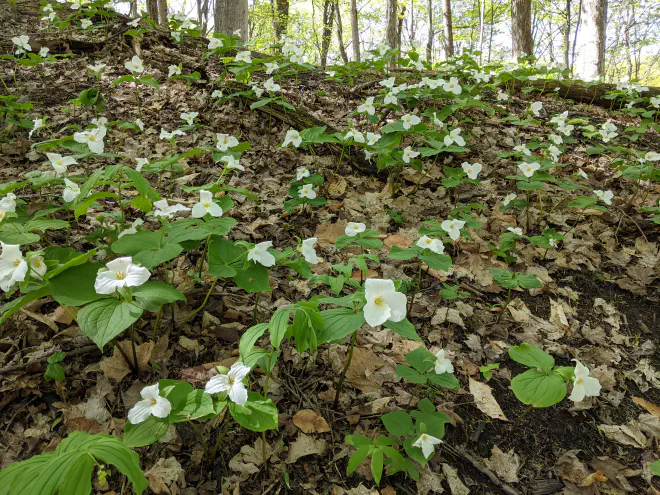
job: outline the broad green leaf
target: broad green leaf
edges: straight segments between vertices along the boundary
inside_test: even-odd
[[[239,344],[239,354],[243,359],[250,354],[257,340],[262,337],[269,327],[269,323],[261,323],[248,328],[241,337]]]
[[[393,411],[382,416],[381,420],[387,431],[394,436],[406,436],[413,435],[415,432],[411,416],[407,413],[403,411]]]
[[[211,396],[203,390],[197,389],[188,394],[186,401],[183,407],[176,413],[177,417],[187,420],[195,420],[214,413],[213,401]]]
[[[377,449],[372,453],[371,464],[371,471],[377,486],[379,485],[382,476],[383,468],[384,455],[381,449]]]
[[[84,263],[70,268],[53,277],[48,279],[48,285],[54,299],[62,305],[71,306],[80,306],[97,300],[106,297],[97,293],[94,288],[94,284],[98,270],[102,268],[102,265],[95,263]]]
[[[436,357],[434,354],[427,350],[425,346],[420,346],[412,351],[408,352],[405,357],[406,362],[408,363],[420,373],[425,373],[435,365]]]
[[[167,283],[155,281],[148,281],[142,285],[133,288],[133,294],[135,297],[145,299],[155,304],[160,306],[171,303],[175,301],[185,301],[186,297],[179,291]]]
[[[401,248],[395,245],[390,249],[390,250],[387,256],[388,258],[396,260],[409,260],[414,258],[419,255],[419,250],[412,248]]]
[[[127,447],[132,448],[141,447],[153,444],[161,438],[167,433],[168,426],[167,422],[163,419],[151,416],[145,421],[138,424],[133,424],[127,420],[124,430],[123,442]]]
[[[341,339],[357,330],[363,326],[365,321],[363,312],[355,312],[348,308],[335,308],[320,312],[323,322],[323,327],[318,337],[319,344]]]
[[[237,423],[251,431],[260,432],[278,428],[278,413],[277,408],[271,399],[264,398],[259,394],[255,392],[249,392],[247,401],[244,407],[233,402],[229,402],[229,412]]]
[[[432,269],[441,271],[445,272],[449,270],[452,264],[451,256],[445,255],[437,254],[433,253],[435,254],[423,255],[420,256],[420,260]]]
[[[279,349],[281,343],[287,330],[289,322],[290,314],[293,308],[290,306],[278,309],[271,318],[269,325],[269,331],[271,343],[275,349]]]
[[[248,292],[254,293],[257,292],[269,292],[271,289],[269,282],[269,270],[264,266],[260,264],[252,262],[249,262],[247,268],[239,270],[234,278],[237,285]]]
[[[560,375],[555,373],[547,374],[535,369],[531,369],[514,377],[511,383],[511,387],[516,397],[524,404],[531,405],[536,408],[548,407],[558,403],[563,400],[567,392],[566,384]]]
[[[51,294],[49,286],[44,286],[27,293],[26,294],[0,306],[0,324],[4,323],[5,321],[24,306],[31,302]]]
[[[448,373],[437,374],[433,372],[429,372],[426,376],[429,383],[445,388],[452,389],[460,388],[460,383],[454,374]]]
[[[407,318],[406,318],[399,322],[393,322],[389,320],[384,323],[384,327],[391,329],[393,332],[398,334],[405,338],[416,341],[420,341],[422,340],[418,335],[414,326]]]
[[[95,342],[102,351],[105,345],[138,320],[144,310],[137,304],[119,300],[112,297],[108,297],[91,303],[81,309],[78,314],[77,321],[82,331]]]
[[[371,441],[369,444],[358,447],[356,451],[352,454],[347,465],[347,469],[346,474],[351,475],[368,456],[371,452],[373,447],[372,448]]]
[[[397,378],[402,378],[412,383],[419,384],[425,384],[427,380],[426,376],[421,374],[413,368],[408,367],[404,365],[397,365],[395,369]]]
[[[509,354],[510,358],[517,362],[532,368],[538,368],[548,373],[551,371],[554,366],[555,362],[554,358],[540,349],[527,343],[523,343],[518,346],[511,347],[509,350]]]

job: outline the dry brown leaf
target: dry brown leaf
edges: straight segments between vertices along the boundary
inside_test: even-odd
[[[480,382],[469,377],[469,391],[474,397],[476,406],[485,414],[492,418],[508,421],[508,419],[495,399],[493,395],[492,390],[488,385]]]
[[[152,491],[157,494],[178,495],[182,489],[186,487],[185,478],[185,472],[178,461],[173,457],[166,458],[160,458],[156,463],[146,474],[149,481],[149,486]]]
[[[624,445],[628,445],[637,448],[645,448],[647,444],[647,440],[645,436],[641,431],[639,427],[633,424],[623,425],[605,425],[603,424],[598,426],[608,439]]]
[[[300,458],[306,456],[324,453],[326,448],[326,441],[322,439],[316,439],[303,433],[300,433],[295,441],[289,446],[289,453],[285,463],[289,464],[293,464]]]
[[[408,248],[413,243],[410,239],[406,237],[398,235],[390,235],[385,238],[383,242],[386,247],[391,248],[392,246],[396,246],[402,248]]]
[[[484,465],[497,474],[499,478],[508,483],[515,483],[519,482],[518,472],[520,468],[520,461],[518,456],[512,449],[507,453],[503,452],[496,444],[492,449],[490,458],[484,458]]]
[[[643,399],[639,397],[633,397],[633,402],[642,407],[655,416],[660,418],[660,407]]]
[[[318,413],[312,410],[300,410],[293,416],[293,423],[304,433],[324,433],[330,431],[330,427],[324,418]]]
[[[319,247],[324,248],[334,245],[336,238],[344,234],[346,223],[345,221],[338,221],[337,223],[331,224],[319,224],[316,228],[315,236],[318,240]]]
[[[345,179],[339,175],[335,175],[329,180],[327,188],[328,193],[329,197],[334,198],[338,198],[342,196],[346,191],[347,183]]]
[[[446,478],[449,485],[450,489],[452,495],[467,495],[471,492],[460,479],[458,475],[458,471],[454,468],[448,464],[444,463],[442,466],[442,471]]]
[[[111,357],[102,359],[99,366],[105,377],[112,378],[118,382],[122,380],[131,370],[125,359],[119,350],[115,348]],[[136,352],[139,371],[143,372],[149,369],[149,364],[154,347],[154,342],[147,342],[136,347]],[[125,341],[117,343],[131,360],[133,356],[132,346],[130,341]]]

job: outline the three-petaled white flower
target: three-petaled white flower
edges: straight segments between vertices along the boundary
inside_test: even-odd
[[[106,268],[98,272],[94,286],[96,293],[105,295],[112,294],[118,289],[126,287],[137,287],[147,282],[151,274],[146,268],[137,265],[132,262],[132,257],[121,257],[107,263]]]
[[[402,124],[403,122],[403,129],[408,130],[412,127],[421,123],[421,119],[417,115],[411,114],[406,114],[401,117]]]
[[[64,179],[65,185],[63,192],[63,198],[66,203],[73,202],[81,193],[79,186],[75,183],[66,178]]]
[[[443,254],[445,249],[444,245],[442,241],[438,239],[431,238],[425,235],[423,235],[416,243],[417,246],[423,249],[430,249],[434,253],[439,254]]]
[[[454,368],[452,363],[450,359],[446,357],[446,353],[444,349],[440,349],[436,354],[435,367],[434,369],[436,374],[450,373],[454,373]]]
[[[47,47],[42,47],[39,52],[39,56],[43,58],[45,58],[49,52],[49,48]]]
[[[143,220],[138,218],[132,222],[130,227],[126,229],[125,229],[118,234],[118,238],[120,238],[126,235],[131,235],[137,233],[137,227],[144,224]]]
[[[12,193],[8,193],[7,195],[0,200],[0,211],[4,214],[8,212],[14,213],[16,209],[16,195]]]
[[[226,155],[221,158],[221,161],[225,163],[226,165],[226,169],[231,170],[238,170],[243,171],[246,169],[240,164],[240,160],[231,155]]]
[[[275,82],[274,82],[273,78],[269,78],[264,84],[264,88],[270,93],[275,93],[280,91],[281,90],[281,86]]]
[[[263,65],[266,67],[266,74],[269,75],[273,73],[275,71],[279,69],[279,65],[275,62],[267,62]]]
[[[212,37],[209,39],[209,43],[207,47],[210,50],[212,50],[223,47],[223,41],[218,38]]]
[[[468,178],[472,180],[476,180],[481,171],[482,171],[483,167],[480,163],[474,163],[470,164],[469,162],[463,162],[461,166],[463,170],[466,174]]]
[[[455,219],[450,220],[446,220],[441,223],[441,228],[447,232],[450,238],[454,241],[458,240],[461,235],[461,230],[467,222]]]
[[[543,107],[543,103],[539,101],[536,101],[530,105],[529,109],[534,115],[538,117],[540,111]]]
[[[290,144],[292,144],[297,148],[302,144],[302,138],[297,130],[293,129],[289,129],[286,134],[285,139],[281,147],[286,147]]]
[[[100,63],[93,65],[88,65],[87,68],[92,72],[98,75],[100,73],[105,69],[106,65],[107,64]]]
[[[370,326],[375,327],[383,324],[387,321],[398,322],[403,320],[406,316],[407,299],[405,294],[396,291],[393,281],[385,279],[367,279],[365,282],[365,292],[366,304],[363,309],[365,320]]]
[[[135,125],[141,130],[139,131],[144,131],[144,122],[140,119],[139,118],[135,120]]]
[[[238,53],[237,54],[235,58],[235,62],[241,62],[248,63],[248,64],[252,63],[251,53],[248,51],[242,51]]]
[[[180,118],[185,121],[189,126],[193,126],[194,120],[199,114],[198,112],[185,112],[180,115]]]
[[[369,115],[374,115],[376,110],[374,104],[374,97],[368,97],[365,102],[358,107],[358,112],[361,113],[366,113]]]
[[[364,232],[366,229],[366,225],[363,223],[350,222],[346,225],[345,230],[345,235],[350,236],[348,237],[353,237],[360,233]]]
[[[149,162],[147,158],[141,158],[137,157],[139,158],[135,158],[137,163],[136,168],[137,171],[141,173],[142,169],[144,166],[149,164]]]
[[[540,164],[535,162],[526,162],[518,165],[519,170],[522,172],[525,177],[529,178],[533,176],[536,171],[540,169]]]
[[[599,396],[600,394],[601,386],[598,379],[589,376],[589,369],[576,359],[574,359],[576,366],[574,371],[573,390],[569,398],[571,400],[575,402],[580,402],[586,397]]]
[[[368,145],[371,146],[375,145],[381,138],[382,137],[380,134],[369,132],[367,132],[366,136]]]
[[[505,92],[500,89],[499,88],[497,95],[497,100],[500,101],[508,101],[510,98],[510,96]]]
[[[531,156],[531,151],[527,148],[525,144],[520,144],[522,145],[518,145],[514,146],[513,150],[517,152],[521,152],[526,155],[529,156]]]
[[[64,157],[62,155],[55,153],[46,153],[48,159],[55,170],[57,176],[61,176],[67,173],[67,166],[73,165],[78,163],[74,158],[70,156]]]
[[[449,146],[455,143],[459,146],[464,146],[465,142],[464,138],[460,135],[461,131],[461,128],[456,128],[451,131],[444,138],[444,142],[445,146]]]
[[[310,172],[307,168],[303,167],[301,167],[297,169],[296,174],[296,180],[299,181],[305,178],[310,176]]]
[[[420,155],[420,152],[419,152],[412,150],[411,146],[408,146],[404,149],[402,159],[405,163],[410,163],[411,159],[413,159]]]
[[[47,271],[47,265],[45,264],[43,256],[39,255],[35,255],[37,256],[32,256],[29,260],[29,265],[31,273],[33,273],[35,277],[40,280],[43,280],[43,277]]]
[[[20,36],[12,38],[12,43],[17,46],[16,53],[19,54],[31,51],[31,46],[29,43],[29,35],[20,35]]]
[[[349,129],[351,130],[347,131],[344,137],[344,141],[346,141],[352,138],[356,143],[365,143],[365,138],[363,133],[354,129]]]
[[[159,395],[159,384],[154,385],[143,388],[140,394],[143,400],[136,403],[128,412],[128,420],[133,424],[139,424],[145,421],[151,416],[161,418],[165,418],[169,416],[172,407],[170,401]]]
[[[460,86],[457,78],[455,77],[451,77],[449,81],[445,82],[443,85],[443,90],[452,93],[456,95],[460,95],[462,91],[462,87]]]
[[[390,78],[380,81],[378,84],[383,87],[390,89],[395,86],[395,77],[390,77]]]
[[[614,196],[613,192],[609,190],[603,191],[605,190],[593,190],[594,194],[597,198],[605,203],[605,204],[610,205],[612,204],[612,200]]]
[[[384,103],[386,105],[390,104],[397,105],[398,103],[398,99],[396,95],[392,92],[388,92],[384,98],[383,104]]]
[[[311,264],[319,264],[319,259],[316,252],[315,247],[318,239],[314,237],[302,241],[300,251],[307,262]]]
[[[231,148],[238,146],[239,142],[237,138],[233,136],[226,134],[216,133],[216,148],[220,151],[226,151]]]
[[[158,217],[163,217],[169,219],[173,217],[176,213],[181,212],[187,212],[191,209],[181,204],[169,205],[166,199],[163,199],[152,203],[155,208],[153,212],[153,216]]]
[[[211,378],[205,387],[205,391],[210,394],[220,393],[225,392],[231,401],[243,407],[248,399],[248,392],[242,380],[249,374],[250,368],[240,362],[236,362],[231,367],[227,374],[219,374]]]
[[[660,153],[654,152],[655,151],[650,151],[645,154],[644,159],[650,161],[659,161],[660,159]]]
[[[86,144],[91,152],[98,154],[104,153],[104,139],[106,135],[106,127],[98,127],[91,130],[78,132],[74,133],[74,141],[82,144]]]
[[[186,133],[178,129],[171,132],[170,132],[163,128],[162,127],[159,137],[162,140],[168,140],[173,138],[176,136],[184,136],[185,134]]]
[[[168,77],[171,77],[175,75],[181,75],[182,71],[180,66],[174,65],[170,65],[168,68]]]
[[[434,452],[436,445],[443,443],[442,440],[432,436],[425,433],[422,433],[420,436],[412,445],[421,449],[425,458],[428,459]]]
[[[304,197],[311,200],[316,198],[317,196],[316,192],[314,191],[313,186],[312,184],[304,184],[300,189],[298,193],[299,197]]]
[[[521,228],[517,227],[508,227],[507,230],[508,231],[513,233],[518,236],[522,236],[523,234],[523,232]]]
[[[2,254],[0,254],[0,290],[7,292],[16,282],[23,282],[28,271],[28,265],[23,256],[20,250],[20,245],[11,245],[0,242],[0,246],[2,249]]]
[[[191,214],[193,218],[201,218],[208,214],[214,217],[221,217],[223,214],[223,210],[218,204],[213,201],[213,196],[212,192],[205,190],[199,190],[200,197],[200,201],[193,206]]]
[[[133,73],[141,73],[145,71],[144,66],[142,60],[135,54],[130,61],[125,62],[125,66],[127,70]]]
[[[266,267],[270,267],[274,265],[276,261],[275,257],[267,250],[273,246],[272,241],[266,241],[257,244],[248,252],[247,259],[256,263],[258,263]]]
[[[508,206],[509,205],[511,201],[515,200],[517,196],[515,193],[509,193],[503,200],[503,204],[504,206]]]
[[[93,22],[89,19],[82,19],[81,22],[81,26],[83,29],[87,29],[91,27],[93,24]]]

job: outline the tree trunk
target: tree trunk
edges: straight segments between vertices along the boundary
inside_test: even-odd
[[[605,67],[605,44],[606,34],[607,0],[583,0],[582,5],[581,19],[582,27],[579,33],[577,41],[578,49],[578,57],[576,61],[576,72],[579,77],[584,80],[592,80],[604,77]]]
[[[158,7],[158,0],[147,0],[147,13],[150,18],[156,22],[158,22],[158,17],[159,19],[158,12],[159,8]]]
[[[433,4],[432,0],[428,0],[428,38],[426,50],[427,56],[427,61],[432,64],[433,56],[433,45],[434,37],[433,14]]]
[[[277,6],[274,13],[275,14],[274,21],[274,27],[277,40],[281,40],[283,33],[285,36],[288,28],[289,12],[289,0],[276,0]]]
[[[443,16],[444,22],[445,51],[446,58],[452,57],[454,54],[453,29],[452,24],[452,19],[451,0],[444,0]]]
[[[493,1],[491,1],[490,22],[489,42],[488,45],[488,63],[492,62],[491,61],[492,49],[492,44],[494,32],[494,6]]]
[[[566,21],[564,35],[565,38],[564,43],[564,63],[567,69],[570,67],[570,50],[571,42],[570,44],[571,28],[571,0],[566,0]]]
[[[130,0],[129,5],[130,3],[129,13],[129,17],[136,17],[137,15],[137,0]]]
[[[398,36],[398,28],[397,24],[398,16],[397,0],[387,0],[386,21],[387,19],[387,42],[390,48],[394,49],[398,48],[397,38]]]
[[[512,0],[511,4],[512,8],[512,50],[514,59],[520,56],[528,56],[533,54],[533,43],[531,21],[531,0]]]
[[[168,9],[167,0],[158,0],[159,23],[162,26],[166,28],[168,27]]]
[[[405,3],[402,7],[402,11],[398,16],[397,14],[398,19],[397,34],[397,48],[401,48],[402,35],[405,16],[406,14],[406,6]]]
[[[321,68],[325,70],[327,63],[327,57],[331,41],[334,15],[335,3],[331,0],[324,0],[323,11],[323,26],[320,57],[321,61]]]
[[[486,0],[480,0],[479,11],[479,51],[481,52],[479,56],[479,62],[481,65],[483,58],[483,46],[484,42],[485,22],[485,16]]]
[[[360,47],[359,32],[358,17],[357,0],[351,0],[351,22],[352,38],[353,52],[354,60],[359,62],[361,58],[360,55]]]
[[[337,25],[337,32],[338,42],[340,54],[344,63],[348,63],[348,55],[347,55],[343,39],[343,29],[340,8],[338,1],[339,0],[335,0],[335,9]]]
[[[248,0],[216,0],[214,15],[214,32],[223,33],[231,36],[235,31],[240,30],[240,39],[247,42],[248,36]]]

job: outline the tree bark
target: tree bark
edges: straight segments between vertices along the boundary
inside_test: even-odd
[[[521,56],[528,56],[533,54],[533,44],[531,20],[531,0],[511,0],[512,14],[512,50],[514,58]]]
[[[426,50],[427,56],[427,61],[432,64],[433,54],[433,47],[434,37],[435,33],[433,23],[433,4],[432,0],[428,0],[428,38]]]
[[[398,18],[397,14],[398,14],[397,0],[387,0],[386,21],[387,19],[387,42],[390,48],[394,49],[398,48],[397,38],[398,36],[398,24],[397,22]]]
[[[277,40],[281,40],[283,33],[285,36],[288,28],[289,12],[289,0],[276,0],[276,4],[274,23],[274,27]]]
[[[216,0],[214,15],[214,32],[223,33],[231,36],[236,31],[240,29],[240,37],[243,41],[247,41],[248,37],[248,0]]]
[[[320,59],[321,59],[321,68],[325,69],[327,65],[327,57],[331,41],[334,15],[335,3],[331,0],[324,0],[323,11],[323,24]]]
[[[443,16],[444,22],[445,51],[446,58],[452,57],[454,54],[453,29],[452,23],[452,19],[451,0],[444,0]]]
[[[607,0],[582,0],[581,23],[581,29],[578,35],[577,43],[578,47],[578,54],[575,67],[577,75],[582,79],[587,80],[592,80],[604,77],[605,69],[605,52],[606,30],[607,8]]]
[[[564,43],[564,63],[566,68],[570,68],[570,48],[571,44],[570,40],[571,26],[571,0],[566,0],[566,21],[564,35],[565,38]]]
[[[147,0],[147,13],[150,18],[156,22],[158,22],[159,17],[158,14],[159,7],[158,6],[158,0]]]
[[[168,27],[168,9],[167,0],[158,0],[159,23],[162,26],[166,28]]]
[[[344,63],[348,63],[348,55],[347,55],[343,39],[343,29],[340,8],[338,1],[339,0],[335,0],[335,9],[337,25],[337,35],[340,54]]]
[[[486,0],[480,0],[479,7],[479,51],[481,52],[479,56],[479,62],[481,65],[483,58],[483,46],[484,42],[485,22],[485,16]]]
[[[358,21],[358,17],[357,0],[351,0],[351,22],[352,38],[353,52],[354,60],[359,62],[361,58],[360,53],[359,26]]]

